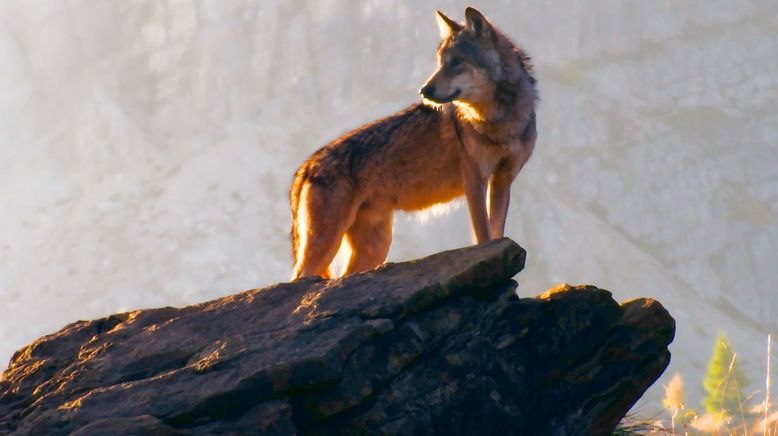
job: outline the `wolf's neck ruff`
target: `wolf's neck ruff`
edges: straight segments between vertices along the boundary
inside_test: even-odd
[[[457,122],[462,122],[468,125],[483,141],[495,144],[505,144],[521,138],[530,122],[534,117],[534,101],[538,98],[534,85],[534,80],[528,75],[525,80],[512,83],[505,81],[499,83],[495,88],[491,108],[480,110],[472,105],[467,103],[457,101],[453,102],[457,116]]]
[[[459,106],[454,112],[457,116],[455,122],[458,132],[460,128],[458,124],[463,123],[469,126],[480,139],[485,142],[497,145],[503,145],[522,138],[524,133],[534,116],[534,111],[520,114],[518,115],[507,112],[502,116],[496,119],[488,121],[481,121],[472,119],[462,114]],[[506,126],[507,121],[516,121],[512,125]]]

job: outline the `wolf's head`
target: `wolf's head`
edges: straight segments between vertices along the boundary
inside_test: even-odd
[[[436,104],[455,102],[477,107],[493,101],[495,97],[495,92],[501,84],[519,84],[522,80],[533,81],[529,75],[529,60],[523,52],[517,48],[476,9],[468,7],[465,11],[465,24],[460,24],[438,11],[436,16],[442,40],[437,52],[438,68],[421,88],[420,93],[426,101]]]

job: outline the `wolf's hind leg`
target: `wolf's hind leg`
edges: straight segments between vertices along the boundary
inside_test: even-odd
[[[354,219],[354,210],[350,193],[335,186],[330,186],[326,189],[313,183],[306,183],[301,190],[300,203],[295,220],[299,242],[292,279],[316,275],[329,278],[328,269],[340,246],[344,233]]]
[[[344,274],[348,275],[358,272],[370,270],[382,264],[385,260],[388,254],[392,239],[393,216],[391,211],[378,211],[367,209],[360,209],[357,213],[355,220],[346,233],[345,237],[351,248],[352,252]]]

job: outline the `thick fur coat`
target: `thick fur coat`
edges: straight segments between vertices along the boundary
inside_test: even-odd
[[[537,99],[536,83],[528,56],[475,9],[467,8],[465,24],[457,23],[438,11],[437,18],[442,40],[438,50],[438,68],[421,89],[423,100],[395,114],[353,130],[316,151],[297,171],[290,192],[294,265],[293,278],[313,275],[332,276],[328,269],[343,241],[352,251],[344,274],[372,269],[385,261],[391,242],[394,210],[416,211],[466,195],[475,241],[481,242],[502,237],[510,198],[510,185],[533,152],[536,136],[535,106]]]

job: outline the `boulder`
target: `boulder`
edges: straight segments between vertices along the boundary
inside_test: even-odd
[[[629,409],[664,370],[671,358],[667,348],[674,335],[674,320],[657,301],[642,298],[619,305],[608,291],[591,286],[561,285],[534,298],[517,298],[513,277],[523,268],[526,251],[507,238],[481,245],[440,253],[415,261],[386,265],[376,270],[336,280],[308,278],[236,294],[190,307],[139,310],[90,321],[78,321],[17,351],[0,381],[0,433],[37,434],[324,434],[609,434]]]

